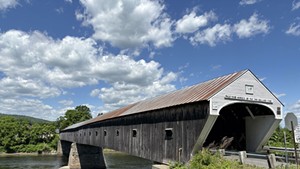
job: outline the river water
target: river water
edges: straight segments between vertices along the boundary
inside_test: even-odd
[[[67,160],[65,157],[53,155],[7,155],[9,156],[2,155],[4,156],[0,156],[0,169],[57,169],[63,166],[67,165]],[[105,153],[104,154],[105,158],[107,167],[107,169],[151,169],[152,163],[151,161],[136,157],[127,155],[127,154],[122,153],[118,152],[107,152]]]

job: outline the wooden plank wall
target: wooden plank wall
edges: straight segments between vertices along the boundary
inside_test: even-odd
[[[209,102],[205,101],[206,102],[201,102],[183,105],[149,112],[134,114],[129,116],[125,116],[121,118],[112,119],[85,126],[77,130],[70,131],[66,131],[60,134],[62,140],[97,146],[112,149],[151,160],[164,163],[171,161],[177,161],[186,162],[190,159],[190,155],[204,125],[209,113]],[[171,139],[165,139],[165,129],[171,129],[173,134]],[[133,130],[137,131],[136,137],[133,137]],[[107,136],[103,136],[105,132]]]

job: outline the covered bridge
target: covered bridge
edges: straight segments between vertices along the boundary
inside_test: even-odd
[[[167,163],[170,161],[177,161],[186,162],[190,160],[191,156],[205,146],[218,145],[225,137],[233,139],[226,149],[235,150],[246,150],[252,152],[260,151],[280,122],[282,118],[282,104],[254,74],[248,70],[242,71],[220,77],[189,87],[153,98],[138,102],[94,118],[68,127],[59,134],[62,141],[73,142],[85,145],[89,145],[112,149],[158,162]]]

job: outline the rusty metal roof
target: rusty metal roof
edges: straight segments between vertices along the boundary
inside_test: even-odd
[[[179,90],[166,94],[135,103],[113,111],[104,114],[95,118],[82,122],[73,125],[66,128],[65,130],[72,129],[83,126],[89,124],[101,121],[118,117],[123,116],[146,112],[159,109],[171,107],[179,105],[201,101],[208,100],[218,92],[230,84],[238,78],[249,70],[245,70],[238,72],[234,73],[213,79],[199,84],[195,85]]]

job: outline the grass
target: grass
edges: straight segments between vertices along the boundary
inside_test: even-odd
[[[204,149],[195,155],[187,165],[182,164],[177,162],[170,165],[170,169],[216,169],[263,169],[263,168],[255,166],[249,165],[243,165],[238,162],[239,161],[229,160],[226,159],[218,153],[213,154],[208,150]]]

